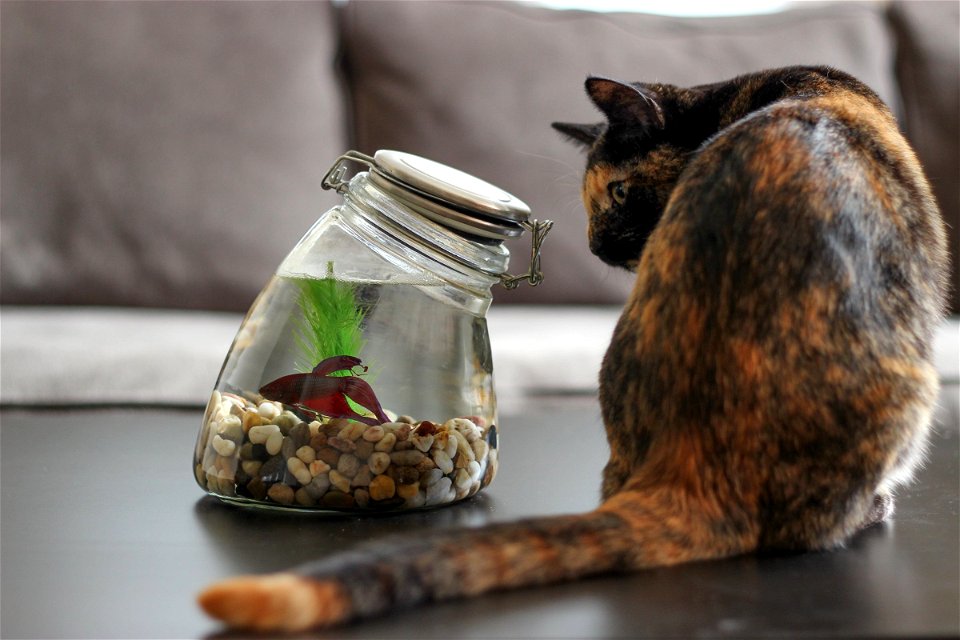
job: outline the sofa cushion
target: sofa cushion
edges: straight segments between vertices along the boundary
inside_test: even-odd
[[[647,15],[561,11],[501,2],[363,2],[348,2],[342,11],[345,62],[350,85],[356,148],[369,153],[381,148],[397,148],[455,166],[504,188],[530,204],[536,216],[557,221],[545,243],[543,265],[547,279],[539,288],[496,293],[499,300],[516,302],[619,303],[625,298],[633,278],[604,266],[588,252],[578,186],[585,158],[548,126],[551,121],[595,122],[601,119],[582,92],[583,81],[589,73],[630,80],[652,80],[684,85],[717,81],[761,68],[799,64],[828,64],[850,72],[872,86],[888,103],[899,104],[892,75],[893,52],[882,9],[873,3],[816,5],[771,15],[707,19],[682,19]],[[511,243],[514,273],[527,268],[527,236]]]
[[[114,304],[245,310],[291,246],[335,198],[319,188],[324,170],[345,146],[342,97],[333,64],[337,44],[332,9],[327,3],[145,2],[6,2],[2,2],[2,255],[0,259],[3,303]]]
[[[905,133],[914,145],[927,173],[947,223],[953,262],[953,294],[951,305],[953,314],[960,313],[960,262],[956,253],[960,247],[960,2],[910,0],[892,3],[890,10],[891,20],[897,40],[897,76],[903,97]]]

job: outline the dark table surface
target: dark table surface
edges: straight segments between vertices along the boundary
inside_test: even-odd
[[[583,511],[595,506],[605,446],[595,399],[532,400],[521,412],[502,412],[501,472],[493,484],[473,500],[435,511],[375,517],[266,512],[227,505],[204,495],[192,478],[191,459],[201,411],[142,410],[4,411],[0,414],[0,548],[2,588],[0,635],[5,638],[180,638],[221,634],[221,629],[194,605],[195,594],[210,581],[233,574],[279,570],[361,540],[393,532],[501,521],[525,516]],[[901,493],[894,522],[864,531],[843,551],[778,557],[744,557],[483,597],[474,600],[442,603],[318,635],[341,638],[539,638],[919,636],[960,634],[960,562],[958,558],[958,461],[957,388],[942,397],[930,458],[914,486]]]

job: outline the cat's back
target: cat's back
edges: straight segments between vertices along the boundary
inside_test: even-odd
[[[872,341],[908,342],[924,357],[942,308],[947,245],[942,221],[921,167],[886,107],[874,95],[840,88],[823,96],[778,101],[731,124],[703,145],[680,178],[657,230],[652,235],[640,267],[666,279],[686,279],[685,291],[703,307],[699,313],[725,332],[767,335],[773,331],[799,333],[816,342],[811,332],[821,325],[824,341],[841,338],[825,335],[846,331],[848,336],[869,333]],[[682,270],[675,262],[680,255],[686,260]],[[841,344],[823,344],[838,349]]]

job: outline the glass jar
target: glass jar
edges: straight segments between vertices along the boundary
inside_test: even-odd
[[[341,192],[344,201],[323,214],[288,255],[252,305],[228,353],[203,418],[194,456],[195,479],[205,491],[227,501],[259,506],[345,511],[381,511],[445,505],[471,496],[489,484],[497,472],[499,438],[491,352],[485,314],[491,302],[491,287],[498,282],[511,289],[524,279],[535,286],[543,279],[539,269],[539,246],[553,222],[532,220],[527,206],[514,197],[467,174],[410,154],[381,150],[371,157],[352,151],[340,157],[324,178],[323,187]],[[533,235],[530,272],[517,277],[506,275],[509,253],[502,241],[528,230]],[[347,162],[363,163],[368,169],[344,181]]]

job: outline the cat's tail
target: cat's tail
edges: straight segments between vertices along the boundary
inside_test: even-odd
[[[203,610],[230,626],[267,631],[296,631],[370,617],[432,601],[477,595],[491,591],[557,583],[588,576],[732,555],[750,550],[756,538],[737,534],[737,528],[715,526],[708,510],[688,499],[655,493],[615,495],[596,511],[581,515],[549,517],[425,535],[398,536],[283,573],[264,576],[237,577],[213,584],[197,597]]]

